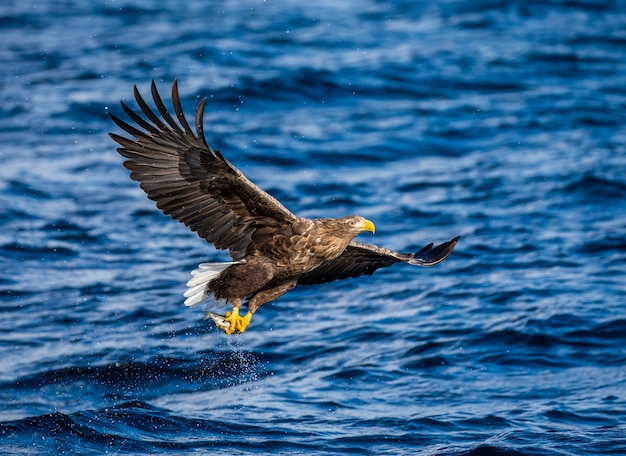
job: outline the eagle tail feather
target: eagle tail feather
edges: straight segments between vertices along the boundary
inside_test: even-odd
[[[192,277],[187,283],[188,288],[184,294],[187,299],[183,302],[187,306],[194,306],[200,303],[206,298],[208,297],[206,293],[208,283],[229,267],[235,264],[239,264],[239,262],[225,262],[223,263],[203,263],[199,264],[197,269],[194,269],[191,273]]]

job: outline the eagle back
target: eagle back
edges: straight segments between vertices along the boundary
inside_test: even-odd
[[[249,252],[250,255],[266,257],[279,267],[289,269],[292,273],[309,271],[325,261],[336,258],[341,255],[354,235],[343,231],[338,224],[320,224],[318,220],[332,220],[328,219],[308,220],[303,219],[288,227],[262,227],[255,231]]]

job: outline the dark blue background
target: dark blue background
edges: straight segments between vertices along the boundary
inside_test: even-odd
[[[242,454],[272,452],[279,454],[557,455],[626,454],[626,11],[624,2],[572,1],[264,1],[184,2],[43,0],[0,5],[0,75],[2,99],[0,114],[0,449],[3,454]],[[377,224],[377,235],[359,239],[406,251],[463,234],[456,252],[445,262],[429,270],[399,265],[370,277],[295,290],[259,311],[245,335],[227,338],[196,310],[182,306],[188,272],[201,261],[223,261],[228,258],[158,211],[128,175],[107,133],[116,130],[106,113],[122,114],[119,99],[132,103],[132,84],[146,92],[154,78],[165,95],[177,77],[188,115],[202,96],[209,98],[205,121],[208,140],[253,180],[301,216],[365,215]]]

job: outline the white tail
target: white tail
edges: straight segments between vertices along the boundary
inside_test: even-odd
[[[192,277],[187,283],[188,288],[184,294],[187,299],[183,302],[187,306],[194,306],[202,302],[202,301],[209,296],[206,293],[208,283],[216,277],[223,271],[234,264],[241,264],[238,262],[228,262],[224,263],[202,263],[197,266],[199,267],[191,272]]]

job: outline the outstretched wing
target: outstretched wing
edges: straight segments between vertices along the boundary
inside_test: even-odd
[[[176,80],[172,86],[172,102],[177,122],[170,114],[161,99],[153,80],[151,88],[152,96],[160,117],[146,104],[135,85],[134,92],[135,99],[145,118],[137,114],[122,102],[122,108],[137,127],[131,125],[110,114],[114,122],[135,138],[130,139],[111,133],[111,137],[122,146],[117,152],[128,159],[123,165],[131,171],[131,178],[139,182],[141,187],[163,212],[186,225],[200,236],[220,249],[229,249],[232,259],[239,260],[243,257],[256,229],[263,227],[282,227],[292,225],[298,218],[273,197],[256,186],[222,156],[220,152],[209,147],[204,136],[203,119],[206,98],[199,103],[195,115],[195,134],[183,114]]]
[[[392,251],[382,247],[360,243],[355,241],[351,242],[341,256],[333,260],[327,261],[311,271],[301,276],[297,282],[301,285],[311,285],[329,282],[350,277],[357,277],[364,274],[370,275],[380,267],[388,267],[396,263],[401,262],[421,266],[432,266],[446,259],[451,253],[460,238],[459,236],[433,248],[433,243],[429,244],[414,254],[404,254]]]

